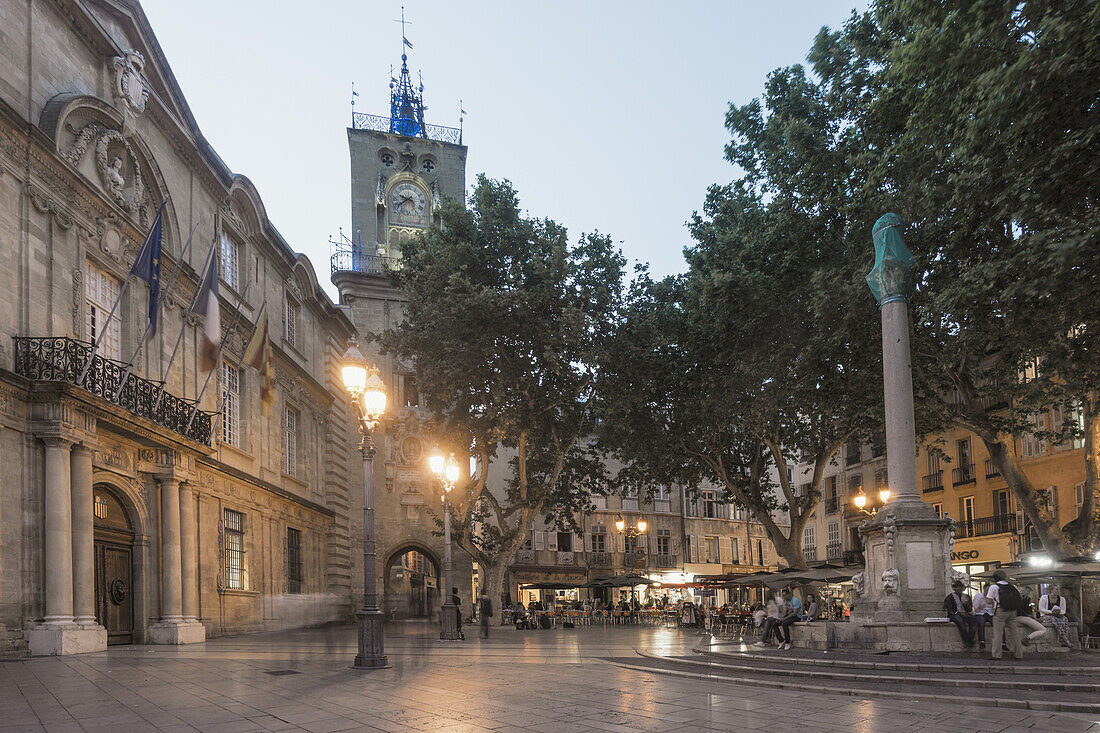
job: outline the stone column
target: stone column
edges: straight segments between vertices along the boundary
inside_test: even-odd
[[[181,540],[182,615],[186,622],[196,622],[198,617],[198,599],[197,534],[195,496],[190,483],[182,482],[179,489]]]
[[[70,463],[71,471],[72,541],[73,559],[72,563],[74,610],[75,622],[84,625],[95,624],[94,571],[94,533],[92,469],[93,454],[91,448],[83,444],[73,445]]]
[[[173,477],[162,477],[160,481],[161,489],[161,535],[160,539],[161,577],[161,622],[172,623],[182,621],[182,602],[180,508],[180,481]]]
[[[44,620],[46,624],[71,624],[74,618],[73,593],[73,568],[70,469],[70,452],[73,441],[62,438],[51,437],[43,439],[45,446],[45,482],[44,501],[45,519],[44,524],[45,548],[45,613]]]

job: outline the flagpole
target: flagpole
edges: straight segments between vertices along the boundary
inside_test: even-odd
[[[213,374],[217,369],[221,354],[227,339],[222,339],[219,343],[215,358],[215,367],[207,375],[202,388],[196,398],[192,413],[189,419],[184,432],[186,433],[190,428],[198,410],[198,406]],[[241,314],[241,309],[244,299],[244,293],[238,302],[237,311],[233,321],[227,332],[232,332],[240,318]],[[256,321],[258,324],[260,316],[266,307],[266,299],[260,311],[257,315]],[[245,292],[246,293],[251,284],[251,281],[246,285]]]
[[[125,278],[110,312],[95,341],[89,358],[76,382],[76,386],[82,386],[85,379],[94,361],[95,356],[107,332],[110,323],[125,292],[126,287],[133,275],[133,263],[130,270]],[[135,260],[140,259],[145,247],[149,244],[148,233],[145,241]],[[154,222],[160,217],[167,200],[166,197],[160,207]]]
[[[154,415],[164,395],[167,377],[176,356],[186,330],[187,320],[193,310],[201,288],[201,282],[204,277],[211,260],[214,255],[218,242],[215,237],[200,274],[200,287],[196,289],[187,312],[181,320],[181,328],[168,363],[162,373],[160,390],[153,408]]]
[[[171,289],[180,270],[198,224],[197,222],[193,227],[181,251],[175,267],[166,286],[158,295],[156,302],[156,309],[158,318],[161,303]],[[138,354],[143,347],[146,339],[154,324],[154,320],[150,318],[142,335],[113,396],[112,402],[117,402],[133,369],[133,364]]]

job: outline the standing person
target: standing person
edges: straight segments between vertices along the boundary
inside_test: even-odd
[[[783,616],[778,623],[778,633],[781,650],[791,650],[791,638],[790,627],[803,617],[803,608],[801,600],[795,596],[790,588],[785,588],[782,593],[784,604]]]
[[[1060,590],[1057,586],[1051,585],[1046,593],[1040,597],[1039,606],[1039,611],[1041,619],[1044,623],[1049,622],[1056,631],[1062,646],[1067,647],[1071,646],[1068,633],[1067,612],[1067,605],[1064,596],[1060,596]]]
[[[480,637],[487,639],[489,636],[489,618],[493,615],[493,611],[491,601],[487,595],[483,594],[480,600]]]
[[[993,603],[994,613],[992,649],[991,654],[993,659],[1001,658],[1002,646],[1006,630],[1014,658],[1023,659],[1023,647],[1046,632],[1045,628],[1028,615],[1029,611],[1018,588],[1007,581],[1003,571],[998,570],[992,575],[994,582],[987,593],[987,598]],[[1033,628],[1039,626],[1026,639],[1022,639],[1021,624]]]
[[[451,588],[451,599],[455,609],[457,629],[460,635],[460,639],[464,640],[465,638],[462,630],[463,618],[461,611],[461,600],[457,586]]]
[[[978,633],[979,643],[979,649],[984,650],[986,646],[985,641],[985,627],[993,622],[992,607],[986,595],[989,589],[990,585],[987,583],[982,591],[974,595],[972,599],[973,615]]]
[[[978,634],[984,649],[984,624],[977,619],[973,612],[973,602],[969,594],[964,592],[965,586],[961,581],[957,580],[952,583],[952,592],[945,597],[943,605],[950,621],[955,624],[965,645],[972,646]]]

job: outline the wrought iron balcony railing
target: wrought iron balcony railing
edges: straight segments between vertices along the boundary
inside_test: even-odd
[[[941,490],[943,489],[943,471],[940,470],[924,476],[922,480],[923,488],[924,493]]]
[[[612,553],[596,551],[587,553],[588,564],[593,567],[610,567],[612,564]]]
[[[973,463],[961,465],[952,469],[952,475],[953,485],[956,486],[975,482],[976,478]]]
[[[196,442],[206,445],[210,444],[214,413],[196,409],[196,401],[184,399],[163,391],[164,383],[141,378],[131,373],[116,401],[115,396],[126,369],[126,364],[96,354],[81,386],[90,393],[165,427]],[[59,382],[75,386],[92,352],[92,344],[67,337],[15,337],[15,372],[32,381]]]
[[[1008,533],[1015,533],[1017,515],[1013,514],[1004,514],[978,518],[967,521],[963,520],[957,522],[956,529],[956,538],[976,537]]]
[[[352,128],[394,134],[401,134],[396,131],[391,117],[361,113],[352,113]],[[462,128],[455,128],[424,124],[419,137],[454,144],[462,144]]]
[[[571,551],[563,551],[559,550],[556,555],[556,564],[561,565],[575,565],[575,554]]]
[[[839,509],[839,498],[835,496],[828,496],[825,501],[825,510],[827,514],[836,513]]]
[[[841,558],[843,554],[842,543],[829,543],[826,547],[826,560],[832,560]]]
[[[985,459],[985,470],[986,478],[992,478],[996,477],[1000,475],[999,469],[995,465],[992,459]]]
[[[671,568],[678,567],[678,556],[671,554],[658,554],[654,556],[657,568]]]
[[[400,258],[365,253],[354,249],[337,244],[330,258],[331,273],[342,271],[349,271],[367,274],[381,275],[400,268],[401,262]]]
[[[805,545],[803,548],[803,556],[806,561],[817,561],[817,552],[816,545]]]
[[[534,550],[522,549],[517,552],[515,562],[519,564],[534,564],[536,560],[536,553]]]

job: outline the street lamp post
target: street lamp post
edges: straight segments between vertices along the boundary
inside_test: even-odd
[[[373,461],[376,450],[373,434],[386,408],[386,389],[376,366],[368,364],[358,347],[354,336],[343,357],[341,369],[343,381],[356,411],[361,438],[359,445],[363,461],[363,526],[364,590],[363,608],[356,614],[358,635],[358,652],[353,665],[353,669],[366,670],[389,667],[388,660],[384,653],[383,617],[377,606],[373,492]]]
[[[436,447],[429,457],[429,464],[432,472],[440,481],[444,490],[442,501],[444,517],[444,600],[442,611],[440,640],[460,640],[462,637],[458,621],[460,609],[455,605],[452,590],[452,554],[450,524],[450,512],[446,498],[456,485],[459,475],[459,467],[453,453],[445,460],[441,451]]]
[[[639,536],[644,534],[647,528],[647,521],[643,518],[639,518],[636,522],[628,524],[621,514],[616,517],[615,526],[618,531],[631,541],[631,564],[630,571],[634,570],[633,556],[637,554],[637,549],[634,545],[634,541]],[[635,591],[633,587],[631,589],[631,596],[634,597]],[[645,566],[648,570],[648,558]]]
[[[871,517],[875,517],[879,509],[872,507],[869,511],[865,508],[867,504],[868,498],[860,486],[859,493],[853,498],[853,502],[859,511]],[[887,487],[879,490],[880,503],[884,505],[889,501],[890,495],[890,491]]]

